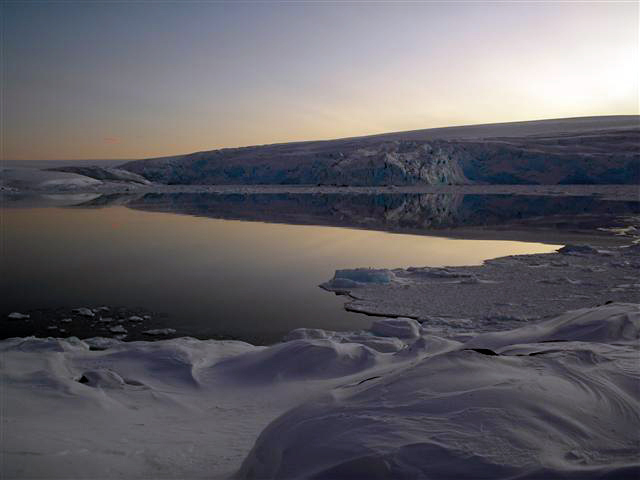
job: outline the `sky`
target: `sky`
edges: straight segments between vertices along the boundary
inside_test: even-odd
[[[90,159],[130,159],[163,156],[226,147],[352,136],[444,126],[578,116],[639,114],[639,2],[350,2],[75,1],[1,1],[1,160]]]

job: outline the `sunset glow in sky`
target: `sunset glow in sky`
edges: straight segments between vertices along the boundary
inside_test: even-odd
[[[638,30],[638,2],[574,3],[535,2],[529,3],[366,3],[84,2],[35,2],[2,3],[2,159],[37,159],[144,158],[233,146],[342,137],[453,125],[592,115],[637,114],[640,65]]]

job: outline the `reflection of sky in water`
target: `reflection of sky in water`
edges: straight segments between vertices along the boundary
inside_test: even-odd
[[[342,299],[318,288],[318,284],[332,277],[335,269],[366,266],[375,267],[437,266],[479,264],[485,259],[503,255],[553,251],[555,246],[511,241],[461,240],[329,227],[301,226],[211,219],[172,214],[141,212],[122,207],[89,210],[48,208],[3,210],[1,289],[4,309],[21,310],[40,307],[94,305],[137,306],[169,314],[169,323],[177,323],[195,334],[203,335],[219,333],[251,338],[257,336],[272,337],[297,327],[318,327],[332,329],[364,328],[371,318],[342,311]]]

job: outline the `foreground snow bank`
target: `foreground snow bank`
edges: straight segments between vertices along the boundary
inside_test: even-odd
[[[435,478],[439,479],[482,478],[602,478],[637,478],[640,468],[638,444],[640,423],[638,393],[638,338],[640,330],[639,306],[621,304],[572,312],[550,321],[511,332],[482,335],[459,348],[432,355],[427,349],[420,362],[357,385],[344,386],[321,398],[298,407],[279,418],[263,432],[240,470],[241,478]],[[521,342],[520,350],[500,354],[475,347],[512,347]]]
[[[413,319],[377,319],[369,332],[332,332],[314,329],[296,329],[280,344],[261,348],[241,342],[182,338],[153,342],[122,342],[112,339],[61,339],[17,338],[0,341],[0,380],[3,390],[3,431],[1,475],[11,478],[227,478],[236,473],[241,478],[453,478],[600,477],[622,478],[640,473],[638,458],[639,404],[638,400],[640,308],[637,304],[615,304],[571,312],[543,323],[506,332],[481,334],[464,343],[431,335]]]

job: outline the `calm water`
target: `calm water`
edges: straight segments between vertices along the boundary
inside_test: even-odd
[[[284,224],[211,218],[180,214],[174,211],[202,214],[211,208],[218,212],[221,206],[215,202],[155,198],[143,209],[139,201],[125,207],[109,202],[100,208],[3,208],[2,213],[2,274],[0,282],[2,313],[59,307],[98,306],[102,305],[141,308],[153,313],[152,328],[173,327],[179,335],[191,335],[203,338],[222,335],[260,342],[275,341],[292,328],[311,327],[331,329],[367,328],[372,318],[343,311],[344,299],[322,290],[317,285],[331,278],[336,268],[373,267],[439,266],[479,264],[485,259],[503,255],[553,251],[558,246],[514,241],[464,240],[393,233],[340,227]],[[281,205],[275,209],[282,215],[289,211]],[[246,209],[255,214],[259,207]],[[356,217],[366,220],[366,215],[361,213]],[[350,208],[358,210],[358,202]],[[311,224],[313,217],[304,217]],[[303,211],[313,210],[306,205]]]

